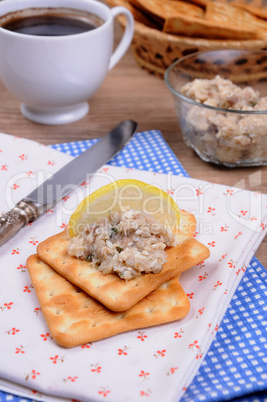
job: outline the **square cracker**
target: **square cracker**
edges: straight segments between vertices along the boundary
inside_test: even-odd
[[[126,282],[116,274],[109,274],[105,275],[93,264],[87,261],[68,255],[67,248],[69,238],[67,232],[61,232],[40,243],[37,248],[37,253],[39,257],[57,271],[62,276],[113,311],[124,311],[129,309],[163,283],[177,276],[182,272],[201,262],[208,257],[210,253],[208,248],[193,238],[185,234],[181,234],[181,243],[174,247],[170,247],[166,249],[167,261],[160,272],[156,274],[152,273],[144,274]]]
[[[53,338],[59,345],[66,347],[72,347],[95,341],[112,336],[116,334],[136,329],[153,326],[173,321],[184,318],[188,313],[190,306],[189,301],[184,291],[176,278],[163,284],[129,310],[123,313],[113,312],[108,309],[91,297],[72,284],[60,275],[36,255],[31,255],[27,261],[27,268],[40,303],[41,309]]]

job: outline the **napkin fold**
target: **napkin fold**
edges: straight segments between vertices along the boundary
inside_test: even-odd
[[[1,249],[3,265],[0,272],[1,288],[0,298],[1,332],[1,351],[0,375],[3,379],[2,389],[6,389],[3,381],[11,381],[38,391],[29,391],[28,396],[48,400],[46,394],[66,398],[119,401],[124,399],[136,401],[144,399],[174,401],[184,398],[190,398],[190,384],[206,354],[215,335],[220,333],[220,322],[230,302],[243,275],[250,270],[248,263],[266,232],[266,196],[259,194],[187,178],[184,170],[164,141],[159,132],[137,133],[127,147],[106,166],[88,183],[83,183],[76,192],[32,225],[25,228],[22,235],[13,239]],[[136,331],[70,350],[61,349],[50,339],[25,267],[26,256],[34,252],[38,242],[59,231],[66,225],[69,215],[83,196],[111,180],[121,178],[135,178],[159,185],[171,194],[180,207],[196,214],[198,222],[197,238],[211,249],[211,256],[209,260],[183,274],[181,282],[191,301],[191,311],[183,321],[141,331]],[[70,157],[30,141],[1,135],[2,152],[0,165],[5,166],[3,171],[6,176],[6,205],[1,204],[1,211],[5,210],[36,186],[36,182],[68,161]],[[91,144],[82,142],[71,144],[72,152],[66,144],[61,145],[67,152],[76,154]],[[150,169],[153,173],[133,169],[134,165],[141,169]],[[40,170],[40,161],[46,167]],[[116,168],[113,164],[121,165],[126,167]],[[263,378],[261,387],[267,386]],[[198,396],[193,388],[194,399]],[[262,373],[257,372],[257,381]],[[217,395],[221,392],[218,386]]]

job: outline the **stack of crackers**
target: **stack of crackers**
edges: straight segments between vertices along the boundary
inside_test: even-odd
[[[157,274],[152,273],[144,274],[129,281],[125,281],[115,274],[104,275],[98,268],[91,263],[68,255],[67,248],[69,237],[67,230],[49,238],[38,245],[36,254],[29,257],[27,261],[27,267],[43,313],[53,339],[60,345],[66,347],[73,347],[112,336],[119,333],[166,323],[184,318],[189,311],[190,303],[178,280],[182,272],[191,268],[209,257],[209,249],[194,238],[195,219],[192,214],[181,211],[180,228],[178,235],[179,244],[175,247],[166,248],[167,260],[161,272]]]
[[[189,37],[213,39],[230,39],[234,40],[263,39],[267,38],[267,8],[261,6],[261,0],[252,0],[249,4],[244,0],[235,0],[231,2],[214,0],[118,0],[105,0],[111,6],[122,5],[131,11],[136,21],[150,27],[167,33]]]

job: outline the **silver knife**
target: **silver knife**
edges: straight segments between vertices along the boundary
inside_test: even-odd
[[[51,208],[58,200],[63,198],[76,187],[83,182],[86,175],[93,173],[111,159],[117,152],[121,150],[130,139],[134,133],[137,127],[137,123],[131,120],[125,120],[120,123],[106,135],[86,151],[74,159],[59,170],[49,179],[39,186],[26,197],[17,203],[14,208],[0,217],[0,246],[11,238],[24,226],[29,223],[34,221],[47,210]]]

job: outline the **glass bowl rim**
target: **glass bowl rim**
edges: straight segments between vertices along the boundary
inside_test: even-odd
[[[267,52],[259,49],[215,49],[213,50],[207,50],[195,52],[183,57],[178,59],[167,68],[164,74],[164,80],[168,88],[172,93],[174,95],[183,100],[196,106],[201,107],[218,112],[249,115],[263,115],[267,114],[267,110],[259,110],[255,111],[245,110],[237,110],[217,107],[204,104],[196,101],[182,94],[173,87],[171,83],[169,78],[170,74],[178,64],[191,57],[200,54],[209,53],[215,51],[239,51],[261,53],[267,55]]]

